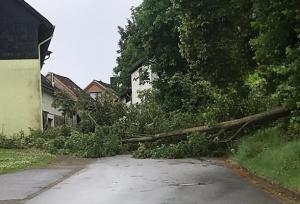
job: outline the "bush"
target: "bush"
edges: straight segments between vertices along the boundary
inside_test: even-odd
[[[20,132],[20,133],[13,136],[14,137],[9,138],[5,136],[0,134],[0,148],[7,149],[25,149],[27,147],[26,144],[26,138],[24,133],[22,132]]]
[[[52,154],[63,154],[89,158],[96,158],[106,156],[111,156],[121,152],[121,147],[118,133],[114,131],[112,127],[107,126],[101,127],[97,127],[94,133],[83,133],[71,127],[65,126],[47,130],[43,132],[41,131],[34,131],[32,130],[30,135],[26,136],[22,133],[18,134],[11,138],[0,136],[0,148],[13,149],[19,149],[34,148],[44,150]]]
[[[132,154],[136,158],[164,158],[171,159],[189,157],[213,156],[219,156],[225,154],[226,150],[222,145],[217,147],[217,146],[209,141],[207,136],[203,134],[195,133],[188,136],[186,141],[183,141],[176,144],[165,144],[154,146],[150,145],[140,144],[138,149]]]
[[[243,161],[255,157],[262,152],[271,147],[279,146],[287,141],[286,137],[283,137],[284,134],[283,130],[275,128],[269,128],[271,129],[266,129],[257,131],[257,132],[250,136],[246,137],[242,141],[240,145],[238,147],[238,151],[236,156],[238,160]]]
[[[251,171],[274,181],[286,187],[291,189],[300,191],[300,142],[299,138],[296,139],[292,139],[286,136],[285,130],[277,128],[268,128],[270,129],[261,130],[254,134],[242,140],[241,144],[239,145],[237,153],[234,156],[237,161],[242,165],[247,168]]]

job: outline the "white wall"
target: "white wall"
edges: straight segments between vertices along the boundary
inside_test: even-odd
[[[52,106],[53,100],[54,102],[54,97],[51,95],[47,93],[43,92],[42,95],[42,110],[49,113],[53,115],[62,116],[62,113],[58,110],[53,107]]]
[[[152,89],[152,85],[153,81],[157,79],[158,78],[156,74],[151,71],[150,67],[143,66],[131,74],[132,94],[132,104],[136,104],[141,102],[140,98],[139,97],[139,93],[142,91]],[[142,69],[147,69],[149,74],[150,82],[147,82],[143,84],[140,84],[140,78],[139,80],[140,70]]]

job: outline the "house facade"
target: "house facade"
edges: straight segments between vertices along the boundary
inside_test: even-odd
[[[114,99],[115,100],[117,100],[118,97],[117,96],[114,92],[112,88],[111,89],[111,84],[108,84],[104,82],[96,80],[93,80],[84,90],[86,93],[90,95],[90,97],[94,99],[95,100],[105,95],[110,97]]]
[[[68,94],[72,99],[76,100],[78,99],[78,95],[76,95],[80,92],[83,92],[83,90],[74,82],[69,78],[65,76],[60,75],[53,73],[49,72],[46,76],[47,79],[51,82],[52,86],[56,88],[57,90],[62,91]]]
[[[0,133],[9,136],[14,134],[20,131],[29,132],[29,128],[34,129],[43,129],[42,104],[41,77],[40,72],[42,66],[49,53],[48,49],[54,30],[54,26],[45,18],[23,0],[2,0],[0,3],[0,94]]]
[[[64,120],[63,113],[58,109],[60,108],[54,108],[52,105],[55,99],[54,92],[55,94],[55,87],[53,87],[51,83],[45,76],[41,75],[42,87],[42,103],[43,119],[44,129],[47,129],[63,125],[65,121]]]
[[[135,65],[131,73],[131,104],[136,104],[141,102],[140,95],[141,92],[147,90],[152,89],[153,85],[152,85],[154,81],[158,79],[158,76],[154,73],[152,71],[150,67],[151,66],[147,66],[143,65],[144,60]]]
[[[78,85],[69,78],[65,76],[59,75],[51,72],[46,75],[46,79],[49,80],[52,86],[57,91],[59,91],[67,93],[69,96],[71,98],[76,101],[77,99],[78,101],[78,93],[82,93],[83,91]],[[80,121],[80,117],[78,114],[73,117],[74,118],[69,118],[65,117],[63,122],[71,125],[75,125],[79,123]],[[54,96],[53,99],[54,101]]]

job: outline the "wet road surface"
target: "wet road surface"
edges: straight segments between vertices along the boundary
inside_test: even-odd
[[[279,204],[280,202],[271,197],[266,193],[249,183],[239,177],[229,169],[209,161],[203,161],[192,159],[170,160],[138,160],[134,159],[129,156],[119,156],[115,157],[100,159],[89,165],[84,169],[25,203],[28,204]]]

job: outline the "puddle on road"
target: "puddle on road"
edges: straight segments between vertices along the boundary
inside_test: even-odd
[[[143,178],[145,176],[141,175],[134,175],[130,177],[134,178]]]
[[[153,189],[148,189],[150,190],[142,190],[139,192],[144,193],[153,191]]]
[[[209,182],[200,182],[198,183],[181,183],[169,184],[169,186],[173,186],[186,187],[199,186],[203,186],[208,185],[213,183]]]
[[[185,161],[186,162],[179,161],[177,162],[172,162],[167,164],[170,165],[181,165],[190,164],[195,165],[196,164],[200,164],[200,163]]]

